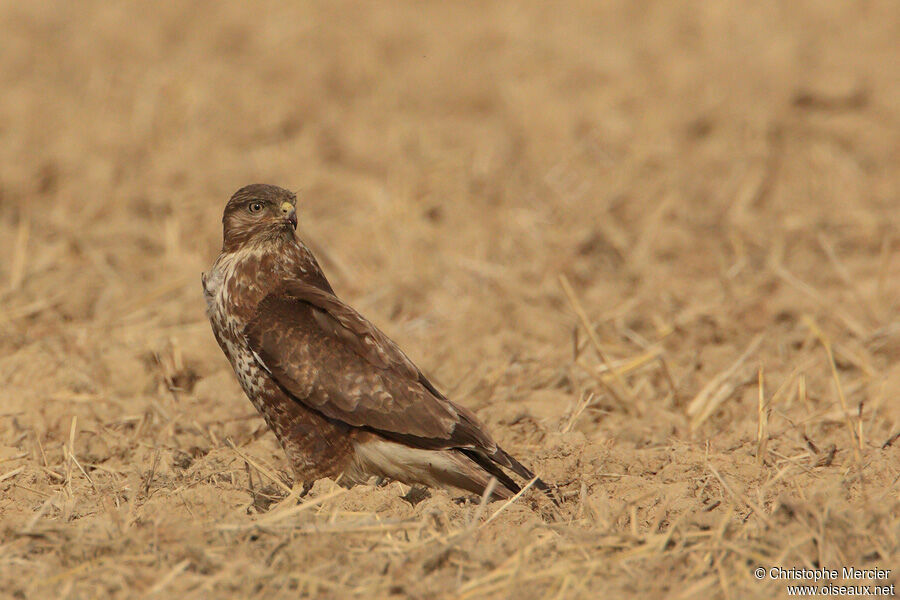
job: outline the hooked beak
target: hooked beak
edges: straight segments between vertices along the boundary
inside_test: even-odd
[[[298,223],[295,207],[290,202],[284,201],[281,206],[281,211],[287,223],[290,223],[292,229],[296,230]]]

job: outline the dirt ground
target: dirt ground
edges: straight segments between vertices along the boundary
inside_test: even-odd
[[[879,584],[900,583],[900,95],[900,4],[893,0],[546,3],[115,3],[88,1],[0,4],[0,598],[621,598],[767,598],[786,594],[790,580],[756,579],[756,567],[893,569]],[[530,491],[513,504],[461,502],[441,490],[413,505],[401,484],[343,489],[324,480],[298,506],[282,451],[240,390],[205,318],[199,276],[219,251],[223,204],[234,190],[255,181],[295,188],[301,197],[300,234],[315,250],[338,293],[393,337],[448,395],[475,410],[502,445],[558,488],[564,502],[557,512]]]

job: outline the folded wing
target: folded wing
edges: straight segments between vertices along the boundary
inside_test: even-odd
[[[473,414],[443,397],[419,370],[389,338],[354,310],[327,291],[296,281],[269,295],[260,304],[255,317],[245,330],[248,342],[260,361],[286,391],[299,401],[329,417],[357,427],[367,428],[418,447],[438,449],[452,448],[471,449],[490,456],[497,452],[497,446],[483,430]]]

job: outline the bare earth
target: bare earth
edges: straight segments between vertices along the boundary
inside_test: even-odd
[[[0,598],[619,598],[767,598],[785,594],[788,581],[756,580],[756,567],[892,568],[883,584],[900,583],[900,166],[900,4],[893,0],[657,2],[352,4],[68,2],[5,2],[0,12]],[[300,232],[318,254],[338,293],[393,337],[450,396],[475,410],[503,446],[561,490],[560,511],[530,491],[511,505],[458,501],[440,490],[414,505],[401,484],[343,488],[322,480],[298,506],[282,451],[241,392],[205,318],[199,275],[219,252],[221,208],[234,189],[251,182],[270,182],[300,191]]]

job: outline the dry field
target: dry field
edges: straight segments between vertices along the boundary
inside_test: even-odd
[[[894,568],[887,583],[900,582],[900,171],[900,5],[894,0],[543,3],[269,3],[4,2],[0,14],[0,598],[583,598],[656,597],[767,598],[785,594],[786,582],[753,577],[757,566]],[[322,480],[299,506],[291,497],[286,459],[241,392],[206,323],[199,276],[219,251],[221,210],[233,190],[255,181],[299,189],[301,234],[317,252],[338,293],[391,335],[449,395],[475,410],[503,445],[559,488],[564,501],[556,513],[530,491],[513,504],[462,502],[441,491],[413,505],[400,484],[346,490]]]

